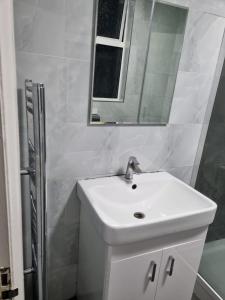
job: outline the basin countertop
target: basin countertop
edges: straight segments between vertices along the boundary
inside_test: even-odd
[[[217,206],[214,202],[175,177],[166,172],[156,172],[154,173],[145,173],[134,175],[133,182],[127,182],[123,176],[116,176],[92,179],[82,180],[78,182],[77,192],[81,201],[88,211],[94,225],[106,243],[116,245],[134,242],[168,234],[201,227],[206,226],[213,222]]]

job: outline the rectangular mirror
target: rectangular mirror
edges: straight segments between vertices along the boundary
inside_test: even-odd
[[[96,11],[95,38],[94,41],[92,87],[90,109],[90,124],[98,125],[111,124],[134,124],[165,125],[168,123],[182,48],[188,12],[188,9],[163,2],[152,0],[98,0]]]

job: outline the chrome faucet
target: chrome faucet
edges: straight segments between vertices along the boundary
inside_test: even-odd
[[[126,170],[125,179],[129,181],[132,181],[133,179],[133,174],[136,173],[142,173],[141,169],[139,167],[139,163],[136,157],[132,156],[131,156],[128,161],[127,169]]]

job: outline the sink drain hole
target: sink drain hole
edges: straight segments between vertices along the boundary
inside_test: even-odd
[[[134,191],[137,187],[137,185],[135,184],[134,185],[133,183],[132,188]]]
[[[145,214],[141,212],[135,212],[134,215],[134,217],[138,219],[142,219],[145,218]]]

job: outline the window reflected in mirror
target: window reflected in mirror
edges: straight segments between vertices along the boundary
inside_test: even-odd
[[[186,8],[178,7],[168,3],[148,0],[99,0],[97,8],[96,29],[96,35],[94,41],[93,73],[92,92],[90,108],[90,123],[98,125],[105,124],[134,124],[165,125],[168,123],[183,43],[188,11]]]

